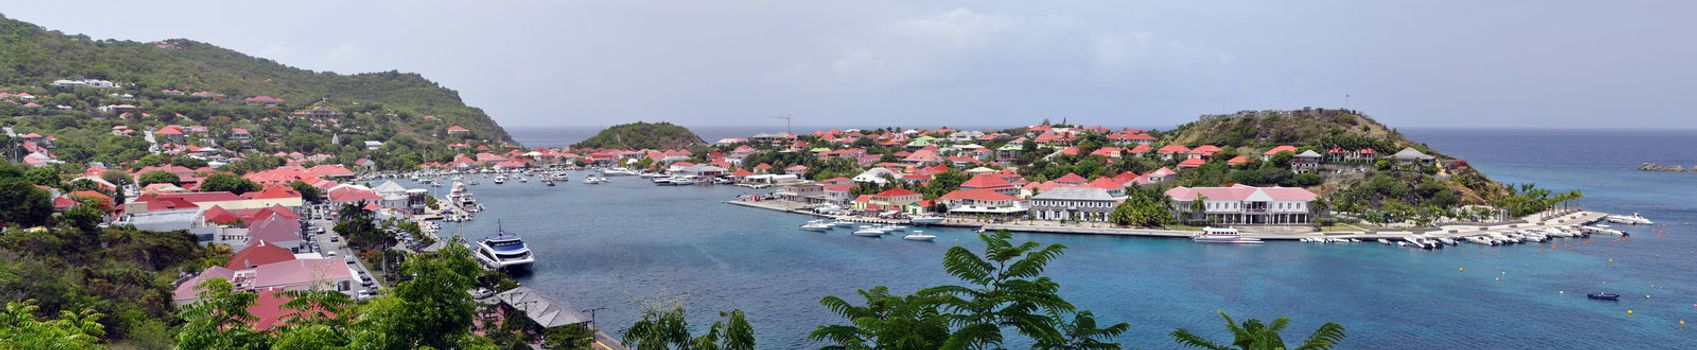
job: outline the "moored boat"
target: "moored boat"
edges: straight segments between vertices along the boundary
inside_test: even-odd
[[[935,236],[926,234],[922,231],[914,231],[914,232],[904,236],[903,239],[907,240],[920,241],[931,241],[935,239]]]
[[[486,266],[492,269],[509,271],[518,270],[529,270],[534,262],[534,256],[520,237],[515,234],[504,232],[498,222],[498,228],[496,233],[485,237],[475,243],[476,252],[475,256]]]
[[[941,223],[945,219],[940,216],[932,216],[928,215],[926,216],[919,216],[911,218],[910,222],[915,225],[933,225]]]
[[[1243,237],[1239,231],[1231,228],[1222,228],[1206,227],[1203,233],[1193,236],[1192,241],[1200,243],[1229,244],[1258,244],[1263,243],[1260,239]]]

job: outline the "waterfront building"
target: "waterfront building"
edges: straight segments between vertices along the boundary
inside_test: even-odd
[[[1108,220],[1108,216],[1119,202],[1106,190],[1094,187],[1055,187],[1041,192],[1031,197],[1029,201],[1031,218],[1039,220],[1058,220],[1104,222]]]
[[[1309,204],[1316,199],[1317,195],[1303,188],[1285,187],[1257,187],[1242,185],[1228,187],[1175,187],[1166,192],[1172,203],[1172,210],[1176,218],[1194,217],[1199,216],[1211,223],[1230,224],[1310,224],[1316,215]],[[1192,212],[1195,201],[1203,202],[1203,211],[1199,213]]]
[[[988,189],[960,189],[940,196],[937,201],[945,206],[949,214],[954,215],[997,216],[1005,217],[1010,216],[1024,216],[1029,209],[1022,200],[1002,192]]]
[[[1004,195],[1012,196],[1018,194],[1019,188],[1008,181],[1000,174],[989,172],[982,172],[974,176],[960,185],[959,188],[965,190],[987,190],[1000,193]]]

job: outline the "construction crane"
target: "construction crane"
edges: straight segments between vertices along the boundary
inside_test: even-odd
[[[794,135],[793,131],[791,128],[792,116],[788,114],[783,115],[771,115],[768,117],[782,119],[786,120],[786,133]]]

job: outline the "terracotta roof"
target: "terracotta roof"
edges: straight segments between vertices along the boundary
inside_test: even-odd
[[[993,190],[985,189],[962,189],[950,192],[938,198],[941,200],[965,200],[988,201],[1015,201],[1017,198]]]
[[[1077,174],[1073,173],[1069,173],[1053,181],[1060,183],[1071,183],[1080,184],[1087,183],[1089,180]]]
[[[990,189],[1010,187],[1014,186],[1000,175],[993,173],[983,173],[974,176],[960,185],[961,188],[974,189]]]
[[[253,242],[241,250],[232,254],[229,260],[224,267],[234,270],[240,270],[278,262],[295,260],[294,254],[289,250],[270,243],[262,239]]]

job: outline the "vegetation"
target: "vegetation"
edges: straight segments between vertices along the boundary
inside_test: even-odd
[[[687,128],[666,122],[653,123],[638,122],[611,126],[601,131],[588,139],[573,145],[573,147],[584,148],[656,149],[687,149],[693,146],[705,145],[705,141]]]
[[[709,328],[707,334],[691,337],[683,306],[676,300],[663,300],[645,306],[642,319],[633,324],[626,332],[621,341],[633,348],[644,349],[709,350],[751,350],[755,348],[755,340],[752,326],[746,320],[741,309],[720,313],[721,320],[714,322]]]
[[[149,145],[138,133],[171,124],[205,126],[210,130],[206,135],[187,135],[185,143],[223,148],[236,153],[300,152],[334,154],[333,163],[348,165],[365,156],[384,169],[406,169],[426,161],[447,161],[457,152],[446,148],[449,143],[498,144],[512,143],[510,136],[481,110],[465,105],[457,93],[417,74],[391,71],[348,75],[299,69],[197,41],[176,39],[147,43],[113,40],[95,40],[83,35],[68,35],[0,16],[0,91],[35,94],[39,108],[12,101],[0,102],[0,125],[57,136],[55,153],[69,164],[97,163],[163,165],[161,157],[149,158]],[[51,82],[62,79],[100,79],[122,84],[116,89],[51,86]],[[278,103],[244,102],[244,98],[264,95],[283,99]],[[236,128],[249,130],[254,140],[240,141],[229,137]],[[295,111],[321,110],[335,113],[312,117],[292,117]],[[378,151],[365,150],[364,140],[380,140],[386,144]],[[137,135],[117,135],[110,132],[115,125],[137,130]],[[445,131],[454,124],[469,129],[469,133],[450,135]],[[112,105],[131,106],[132,110],[101,110]]]
[[[1131,187],[1127,189],[1127,196],[1124,202],[1120,203],[1109,215],[1110,221],[1117,225],[1148,227],[1154,227],[1168,224],[1173,221],[1171,199],[1154,188]]]
[[[1313,332],[1304,342],[1293,348],[1287,346],[1280,334],[1290,323],[1288,316],[1276,319],[1268,324],[1256,319],[1250,319],[1238,324],[1228,315],[1222,311],[1220,314],[1234,338],[1230,345],[1221,344],[1198,336],[1183,328],[1176,329],[1170,335],[1178,343],[1187,346],[1215,350],[1282,350],[1286,349],[1305,350],[1319,350],[1330,349],[1338,345],[1345,338],[1344,327],[1330,322],[1325,323]]]

